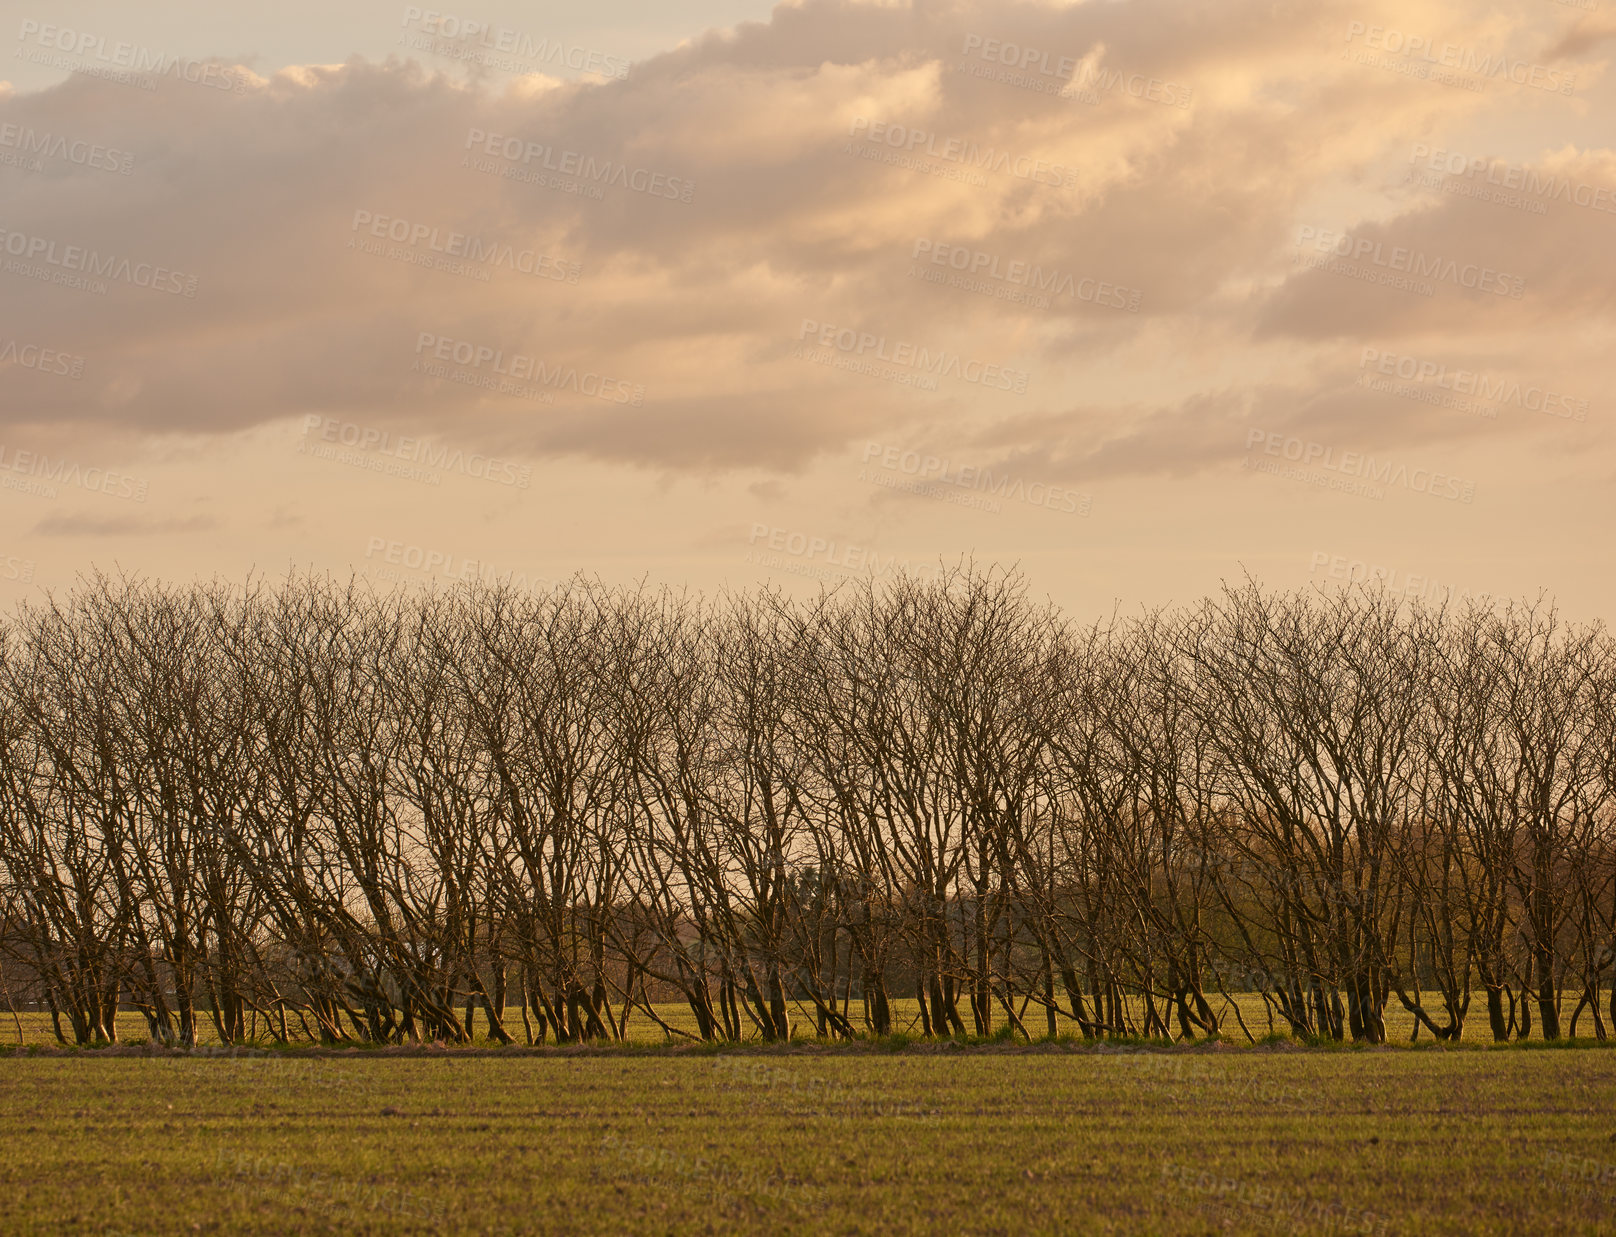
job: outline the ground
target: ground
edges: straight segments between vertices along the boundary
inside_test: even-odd
[[[1098,1051],[1085,1044],[909,1045],[897,1051],[872,1047],[505,1054],[345,1052],[327,1056],[221,1058],[17,1052],[0,1061],[0,1102],[10,1128],[0,1169],[0,1232],[354,1234],[439,1231],[459,1234],[703,1232],[1014,1233],[1578,1233],[1616,1230],[1616,1052],[1596,1047],[1316,1050],[1292,1046]]]

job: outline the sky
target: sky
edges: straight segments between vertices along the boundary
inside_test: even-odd
[[[1081,619],[1194,600],[1248,574],[1278,589],[1374,580],[1424,601],[1550,596],[1577,619],[1611,614],[1616,342],[1616,11],[1611,1],[963,0],[534,4],[242,3],[0,0],[0,255],[0,613],[100,569],[172,581],[328,572],[408,589],[478,578],[540,588],[576,573],[711,591],[770,583],[795,594],[966,558],[1020,568],[1032,588]]]

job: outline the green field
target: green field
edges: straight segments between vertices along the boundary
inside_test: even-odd
[[[0,1100],[7,1114],[0,1233],[603,1233],[676,1232],[1495,1233],[1612,1231],[1616,1183],[1616,1052],[1600,1050],[1312,1051],[1293,1048],[1106,1051],[1075,1045],[911,1045],[898,1052],[807,1047],[783,1051],[546,1054],[387,1053],[233,1059],[71,1053],[11,1054],[0,1060]]]
[[[1234,1044],[1250,1043],[1240,1024],[1256,1039],[1287,1031],[1284,1021],[1270,1016],[1261,995],[1241,992],[1230,1000],[1219,997],[1213,1003],[1224,1025],[1223,1038]],[[10,1013],[0,1009],[0,1051],[7,1046],[31,1045],[48,1046],[56,1043],[48,1015],[41,1012]],[[1384,1012],[1389,1044],[1432,1043],[1430,1033],[1422,1029],[1417,1040],[1412,1039],[1417,1024],[1415,1018],[1393,1001]],[[626,1023],[625,1043],[646,1045],[667,1043],[669,1038],[656,1022],[634,1009]],[[1490,1042],[1485,993],[1474,992],[1465,1028],[1465,1043],[1475,1044]],[[922,1028],[916,999],[894,999],[891,1004],[894,1031],[918,1037]],[[689,1006],[681,1002],[655,1005],[658,1018],[694,1039],[698,1027]],[[143,1043],[148,1035],[144,1019],[137,1012],[125,1011],[119,1015],[119,1036],[124,1042]],[[799,1005],[792,1012],[795,1035],[815,1035],[811,1010]],[[525,1042],[520,1008],[507,1007],[503,1025],[519,1044]],[[1041,1038],[1045,1025],[1040,1011],[1028,1009],[1023,1015],[1030,1033]],[[199,1011],[198,1043],[215,1042],[216,1036],[205,1012]],[[1576,1030],[1579,1037],[1592,1038],[1594,1020],[1585,1011]],[[486,1022],[480,1010],[475,1016],[476,1043],[492,1043],[486,1037]],[[1078,1025],[1064,1018],[1059,1021],[1061,1034],[1076,1034]],[[848,1013],[855,1028],[861,1028],[859,1005],[855,1001]],[[269,1043],[266,1021],[258,1018],[259,1042]],[[1568,1026],[1572,1002],[1566,1001],[1561,1012],[1562,1026]],[[1143,1006],[1135,1001],[1134,1017],[1142,1022]],[[1004,1026],[1003,1014],[995,1010],[998,1029]],[[761,1039],[748,1024],[751,1040]],[[1533,1036],[1540,1035],[1540,1028],[1534,1024]]]

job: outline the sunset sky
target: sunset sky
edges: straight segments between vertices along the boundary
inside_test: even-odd
[[[1137,0],[1039,3],[815,0],[428,5],[0,0],[0,299],[0,606],[62,588],[96,567],[176,580],[322,570],[413,587],[476,575],[542,585],[577,571],[712,590],[770,580],[799,593],[858,574],[960,558],[1020,564],[1034,587],[1081,618],[1196,598],[1245,573],[1286,588],[1375,574],[1419,596],[1552,594],[1576,618],[1613,614],[1616,335],[1616,2]]]

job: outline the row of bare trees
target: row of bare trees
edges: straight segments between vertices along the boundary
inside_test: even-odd
[[[315,578],[244,589],[95,579],[0,626],[0,978],[13,1008],[40,1008],[65,1042],[115,1040],[117,1010],[137,1010],[158,1042],[258,1038],[385,1042],[621,1039],[632,1017],[702,1040],[882,1032],[1202,1036],[1270,1031],[1382,1042],[1393,1001],[1434,1038],[1459,1038],[1478,994],[1493,1039],[1607,1033],[1602,994],[1616,1023],[1616,646],[1602,628],[1567,624],[1546,604],[1466,610],[1411,608],[1371,591],[1279,595],[1248,583],[1198,606],[1080,627],[1032,599],[1016,574],[967,565],[936,580],[853,583],[808,603],[756,592],[709,599],[579,581],[540,596],[502,587],[391,596]]]

